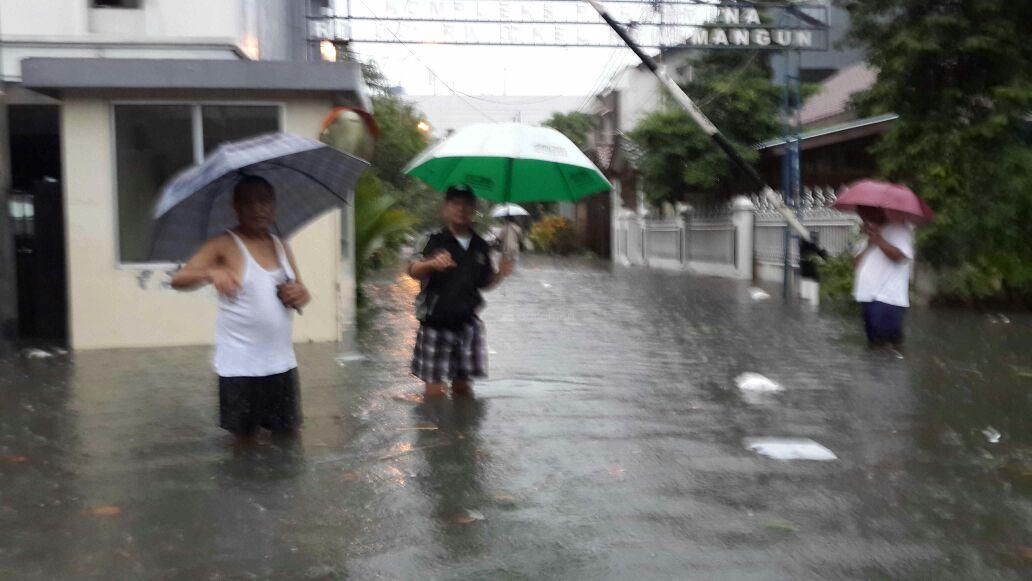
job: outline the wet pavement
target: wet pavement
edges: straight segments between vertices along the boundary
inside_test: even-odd
[[[1023,579],[1032,574],[1032,324],[1030,316],[914,309],[906,358],[865,351],[857,320],[849,314],[785,306],[778,298],[755,301],[744,283],[580,262],[530,260],[504,287],[490,294],[486,313],[492,379],[478,384],[476,399],[427,405],[413,400],[420,387],[405,371],[416,328],[410,315],[415,283],[389,275],[368,287],[376,309],[357,342],[364,359],[335,345],[299,345],[305,421],[302,437],[294,442],[263,441],[257,449],[239,455],[215,424],[216,395],[203,348],[97,352],[0,362],[0,578],[41,579],[753,579]],[[834,461],[775,460],[746,447],[765,437],[809,438],[838,457]],[[742,373],[758,373],[784,389],[754,389],[735,387]]]

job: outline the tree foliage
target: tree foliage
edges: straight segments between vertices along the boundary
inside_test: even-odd
[[[591,117],[585,113],[577,112],[564,113],[560,112],[555,112],[541,124],[556,130],[564,135],[572,141],[576,146],[582,150],[586,149],[588,145],[588,137],[593,128]]]
[[[851,13],[852,40],[866,50],[870,63],[880,72],[875,86],[855,100],[862,113],[896,112],[900,118],[874,149],[885,177],[909,184],[933,206],[939,218],[921,233],[923,257],[951,274],[944,291],[953,298],[981,300],[993,298],[1015,299],[1032,297],[1032,244],[1027,234],[1032,214],[1032,155],[1027,134],[1029,113],[1032,108],[1032,43],[1028,43],[1027,27],[1032,18],[1032,2],[1005,0],[838,0]]]
[[[704,54],[693,62],[693,80],[681,86],[738,150],[747,162],[755,162],[759,156],[751,145],[777,134],[780,127],[779,114],[783,91],[771,81],[771,70],[766,55],[739,51],[716,51]],[[733,167],[724,155],[681,109],[672,107],[651,114],[642,119],[628,137],[644,150],[637,164],[644,180],[644,190],[648,198],[655,203],[695,198],[709,194],[725,195],[732,192],[739,183]]]

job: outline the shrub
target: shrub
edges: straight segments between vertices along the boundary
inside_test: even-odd
[[[854,277],[853,257],[848,251],[836,256],[830,256],[819,267],[821,297],[825,300],[836,302],[843,302],[852,301],[852,292]]]
[[[577,237],[572,223],[564,217],[553,215],[546,215],[533,224],[529,236],[536,249],[541,252],[555,254],[569,254],[577,248]]]

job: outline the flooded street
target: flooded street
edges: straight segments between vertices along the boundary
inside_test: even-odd
[[[786,306],[778,296],[756,301],[746,283],[582,262],[526,261],[511,280],[488,296],[487,325],[491,379],[476,385],[476,399],[423,404],[414,397],[422,388],[407,372],[416,326],[411,314],[416,282],[389,274],[367,287],[374,309],[354,351],[338,345],[298,345],[305,423],[301,439],[235,454],[216,423],[217,397],[206,348],[85,352],[51,358],[6,360],[0,364],[0,575],[7,579],[296,579],[1026,579],[1032,567],[1032,316],[912,309],[906,357],[867,352],[857,316]],[[834,455],[820,460],[775,460],[763,438],[809,439]]]

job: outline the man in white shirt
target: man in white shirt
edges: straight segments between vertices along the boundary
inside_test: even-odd
[[[903,341],[903,318],[909,303],[909,285],[914,256],[914,233],[906,222],[890,222],[884,210],[872,207],[858,206],[857,211],[863,221],[862,230],[868,237],[867,246],[854,259],[855,270],[854,299],[862,305],[863,318],[869,346],[874,347],[890,346],[899,350]]]

